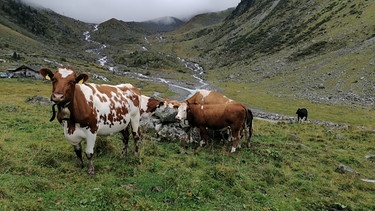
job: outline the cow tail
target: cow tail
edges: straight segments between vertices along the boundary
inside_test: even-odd
[[[248,143],[250,146],[250,140],[252,136],[253,130],[253,114],[252,112],[248,107],[247,111],[247,115],[246,122],[249,132],[248,130],[249,135],[248,139]]]

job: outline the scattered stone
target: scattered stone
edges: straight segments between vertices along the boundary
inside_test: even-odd
[[[49,98],[41,96],[34,96],[32,97],[28,97],[25,101],[29,103],[32,103],[44,106],[49,106],[53,105],[53,103]]]
[[[168,108],[162,109],[157,109],[155,112],[154,116],[160,119],[160,120],[163,124],[170,123],[178,122],[175,117],[177,114],[177,110],[172,108],[166,107]]]
[[[160,192],[164,189],[163,188],[158,186],[155,186],[151,188],[151,191],[154,192]]]
[[[375,154],[369,154],[364,157],[367,159],[375,157]]]
[[[336,134],[336,139],[342,140],[346,139],[340,134]]]
[[[98,80],[102,80],[106,82],[107,82],[110,80],[104,76],[99,75],[97,74],[93,74],[92,77],[93,79]]]
[[[357,174],[361,174],[360,173],[351,168],[350,167],[343,164],[339,164],[337,171],[337,172],[342,173],[348,172]]]
[[[369,161],[375,163],[375,154],[369,154],[364,157],[367,159],[369,159]]]

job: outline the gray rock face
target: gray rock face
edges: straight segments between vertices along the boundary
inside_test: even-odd
[[[144,118],[141,119],[140,123],[144,130],[155,130],[155,137],[151,137],[161,141],[168,141],[172,142],[179,141],[183,141],[189,143],[193,142],[196,143],[200,143],[201,139],[199,131],[197,128],[193,128],[190,132],[190,127],[187,121],[181,122],[175,119],[175,117],[177,114],[177,110],[172,108],[168,108],[162,109],[157,109],[155,113],[152,117]],[[213,131],[209,130],[209,135],[211,140],[225,141],[229,140],[230,134],[228,134],[228,131]]]
[[[51,106],[53,103],[49,98],[41,96],[35,96],[31,97],[28,97],[25,101],[27,102],[36,104],[46,106]]]

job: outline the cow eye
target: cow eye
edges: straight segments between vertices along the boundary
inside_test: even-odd
[[[75,81],[71,80],[73,81],[69,81],[70,86],[71,85],[75,85],[76,84]]]

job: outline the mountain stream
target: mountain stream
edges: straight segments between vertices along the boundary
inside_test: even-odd
[[[179,57],[175,58],[180,62],[184,64],[186,68],[191,71],[191,77],[195,80],[194,85],[189,82],[189,84],[182,81],[178,81],[159,77],[155,77],[136,72],[119,71],[117,65],[110,65],[110,63],[113,64],[109,56],[105,55],[104,51],[107,47],[107,45],[97,42],[91,39],[90,30],[83,33],[85,41],[89,42],[91,46],[96,46],[95,48],[91,48],[86,50],[86,52],[91,53],[97,56],[97,62],[102,66],[107,68],[111,72],[118,74],[126,75],[128,77],[136,78],[139,80],[152,81],[156,83],[163,83],[168,85],[170,91],[177,93],[175,100],[182,100],[186,99],[189,95],[193,94],[198,89],[205,89],[209,88],[209,84],[205,82],[203,78],[204,70],[199,64],[187,61]],[[107,81],[105,77],[95,75],[94,77]],[[92,32],[98,30],[98,25],[94,25]],[[142,50],[147,50],[147,47],[141,46]],[[147,40],[147,38],[144,39]],[[157,93],[154,94],[157,95]]]

